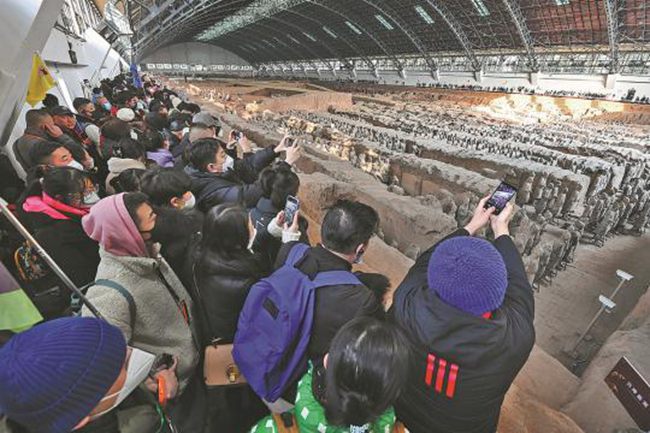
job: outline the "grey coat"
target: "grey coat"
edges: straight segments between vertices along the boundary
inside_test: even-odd
[[[192,301],[187,291],[162,256],[157,259],[142,257],[124,257],[116,256],[100,248],[100,261],[96,278],[111,280],[121,285],[131,293],[136,307],[136,316],[132,329],[129,305],[125,297],[113,288],[97,285],[90,287],[87,294],[89,299],[105,317],[107,321],[119,327],[123,332],[128,344],[157,355],[167,353],[178,357],[177,375],[181,392],[185,388],[199,361],[199,354],[195,341],[195,325],[192,313]],[[187,324],[176,302],[158,274],[157,269],[161,271],[164,277],[180,300],[185,301],[190,318],[190,325]],[[82,311],[82,315],[87,316],[93,315],[85,306]]]

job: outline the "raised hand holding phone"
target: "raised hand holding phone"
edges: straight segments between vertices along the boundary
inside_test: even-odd
[[[491,196],[489,198],[485,204],[486,208],[492,207],[496,208],[494,214],[497,215],[505,208],[506,204],[510,202],[517,192],[517,188],[510,184],[504,181],[502,181]]]
[[[463,228],[469,232],[470,236],[474,235],[483,228],[487,226],[490,221],[490,217],[494,214],[496,208],[492,207],[485,207],[488,201],[491,196],[486,196],[481,200],[475,209],[471,221]]]
[[[509,224],[511,219],[514,214],[514,210],[515,208],[513,202],[508,202],[502,211],[497,215],[492,215],[490,218],[491,227],[494,234],[495,239],[503,235],[509,235]]]
[[[293,196],[288,196],[286,202],[284,212],[284,218],[285,224],[292,224],[295,216],[299,209],[300,203],[299,199]]]

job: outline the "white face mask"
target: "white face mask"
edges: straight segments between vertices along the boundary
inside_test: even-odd
[[[82,164],[75,160],[71,160],[67,165],[69,167],[82,171],[84,171],[84,168]]]
[[[226,158],[223,163],[222,168],[222,173],[226,173],[228,170],[232,170],[234,167],[234,160],[231,156],[227,155],[226,154]]]
[[[191,209],[195,207],[196,203],[196,199],[194,195],[191,192],[189,193],[190,197],[189,199],[184,201],[184,205],[183,209]]]
[[[155,359],[155,355],[133,347],[128,361],[126,377],[123,387],[119,391],[101,398],[100,402],[113,398],[117,395],[117,398],[111,407],[99,413],[92,416],[91,419],[95,419],[111,411],[117,406],[139,385],[146,379],[153,365]]]
[[[362,264],[364,263],[363,258],[363,254],[366,252],[364,251],[360,252],[358,252],[353,263],[356,264]]]
[[[83,204],[87,206],[91,206],[97,203],[100,199],[99,194],[98,196],[97,192],[94,191],[90,193],[83,196]]]
[[[255,241],[255,239],[257,235],[257,228],[253,229],[253,233],[249,241],[247,248],[252,254],[253,252],[252,248]]]

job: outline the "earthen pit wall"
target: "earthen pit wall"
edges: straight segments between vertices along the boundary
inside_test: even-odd
[[[490,171],[494,172],[494,177],[504,179],[509,170],[515,170],[519,179],[526,174],[532,174],[539,178],[543,175],[550,176],[560,181],[575,193],[576,199],[573,210],[580,210],[593,181],[591,177],[553,166],[546,165],[532,161],[518,161],[499,155],[492,155],[461,147],[443,143],[433,140],[413,139],[391,129],[368,125],[362,127],[368,129],[377,129],[404,141],[404,153],[412,152],[417,147],[420,158],[437,160],[448,164],[484,174]],[[326,115],[318,115],[324,119],[329,117],[351,125],[347,119]],[[377,145],[376,149],[381,152],[387,150]],[[413,147],[408,146],[412,143]]]
[[[316,111],[326,111],[331,107],[343,110],[348,110],[352,108],[353,104],[351,94],[347,93],[327,92],[316,92],[310,91],[302,94],[280,98],[274,98],[264,99],[258,106],[260,111],[269,110],[275,112],[283,112],[295,109],[299,110]]]

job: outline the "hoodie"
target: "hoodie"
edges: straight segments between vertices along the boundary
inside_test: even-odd
[[[124,171],[130,169],[139,169],[146,170],[146,165],[142,162],[137,160],[126,158],[119,158],[113,157],[108,160],[108,169],[109,173],[106,179],[106,192],[109,194],[115,194],[115,190],[110,183],[114,178],[118,176]]]
[[[508,286],[503,304],[487,319],[466,313],[445,303],[428,286],[427,271],[429,260],[437,244],[421,255],[395,292],[393,305],[388,315],[406,334],[411,344],[411,367],[408,382],[396,405],[397,416],[412,433],[492,433],[496,431],[503,399],[515,377],[526,361],[534,344],[535,334],[533,325],[534,301],[532,289],[527,279],[521,257],[510,236],[501,236],[494,241],[495,247],[503,257],[508,275]],[[459,229],[446,238],[469,235],[464,229]]]
[[[165,260],[161,257],[150,258],[144,242],[135,224],[129,215],[124,203],[124,193],[101,199],[81,221],[88,236],[100,243],[99,255],[101,260],[97,272],[97,280],[108,279],[124,287],[132,297],[135,308],[135,319],[131,315],[131,310],[125,297],[113,288],[97,284],[88,289],[87,296],[108,322],[120,328],[130,345],[157,355],[169,354],[177,356],[179,360],[177,371],[180,394],[185,389],[199,361],[199,356],[192,300],[189,294]],[[92,316],[91,312],[84,306],[81,315]]]
[[[90,213],[82,219],[82,225],[88,236],[97,242],[106,251],[117,256],[145,257],[149,256],[145,243],[135,223],[129,214],[124,202],[124,193],[105,197],[92,207]]]

